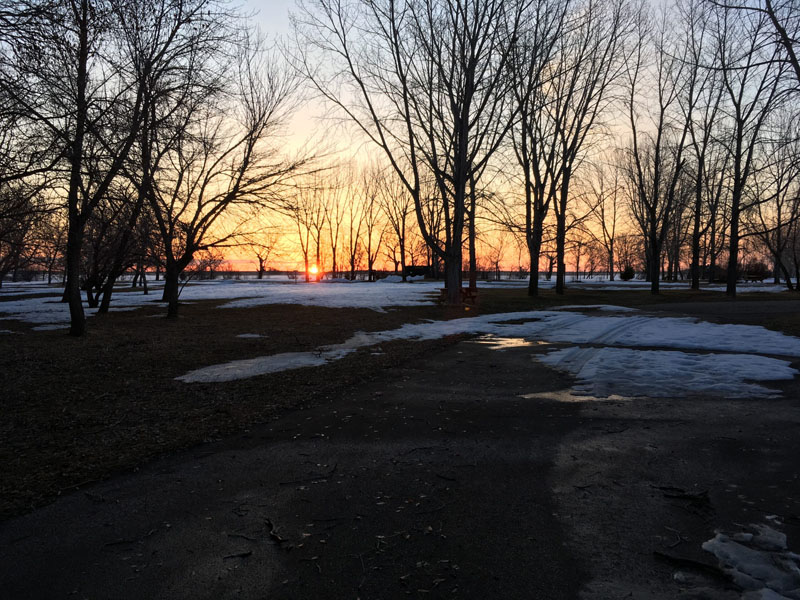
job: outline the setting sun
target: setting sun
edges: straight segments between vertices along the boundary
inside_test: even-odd
[[[319,272],[318,266],[316,265],[311,265],[308,270],[310,274],[315,275]]]

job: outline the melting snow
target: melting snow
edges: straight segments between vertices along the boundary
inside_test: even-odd
[[[333,283],[280,283],[264,280],[242,281],[223,280],[193,283],[186,286],[181,293],[181,302],[204,300],[230,300],[219,308],[240,308],[274,304],[295,304],[336,308],[364,308],[383,312],[385,307],[433,304],[442,284],[438,282],[388,283],[378,285],[365,282]],[[52,295],[25,299],[11,299],[0,302],[0,318],[14,319],[36,324],[68,324],[70,319],[68,304],[60,302],[61,291],[48,287]],[[160,302],[161,288],[153,285],[148,295],[127,289],[115,290],[110,310],[128,310]],[[84,309],[89,317],[97,311],[84,304]]]
[[[786,535],[766,525],[750,525],[751,531],[738,533],[731,536],[718,532],[715,537],[702,545],[703,549],[714,554],[723,570],[730,575],[734,582],[746,592],[743,597],[749,600],[764,599],[800,600],[800,556],[787,550]]]
[[[632,396],[648,395],[677,396],[690,392],[730,397],[772,396],[778,392],[748,381],[790,380],[796,373],[788,361],[759,354],[800,357],[800,339],[755,326],[743,325],[722,325],[685,318],[644,316],[595,316],[576,312],[527,311],[404,325],[394,330],[357,333],[344,343],[319,348],[317,352],[291,353],[210,366],[184,375],[180,379],[186,382],[226,381],[307,366],[318,366],[341,358],[356,349],[394,340],[430,340],[457,334],[480,334],[494,336],[487,341],[499,350],[524,343],[519,340],[591,344],[587,347],[574,347],[534,356],[546,364],[569,371],[577,377],[575,392],[598,397],[611,395]],[[726,352],[722,353],[690,353],[671,350],[641,350],[648,347]]]
[[[605,397],[616,395],[626,396],[673,397],[689,393],[706,394],[735,398],[746,398],[778,395],[778,392],[746,381],[779,380],[792,379],[797,371],[791,368],[789,362],[752,354],[702,354],[668,351],[635,350],[624,348],[588,348],[574,347],[556,351],[538,358],[544,363],[556,368],[563,369],[576,376],[577,381],[572,391],[578,395]]]
[[[229,362],[196,370],[175,379],[187,382],[195,383],[210,382],[224,382],[252,377],[265,374],[299,368],[321,366],[331,361],[340,359],[354,350],[340,349],[317,352],[300,352],[286,353]]]

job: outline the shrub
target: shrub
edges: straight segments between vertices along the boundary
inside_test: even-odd
[[[768,265],[762,261],[754,261],[746,265],[744,269],[745,273],[744,272],[745,277],[754,278],[766,279],[770,277],[772,273],[772,271]]]
[[[620,278],[624,281],[629,281],[635,277],[635,271],[632,266],[629,265],[624,268],[620,274]]]

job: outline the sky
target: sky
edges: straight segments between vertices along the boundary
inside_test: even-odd
[[[289,10],[294,8],[294,0],[244,0],[242,5],[246,13],[257,13],[254,17],[255,21],[263,31],[271,36],[276,35],[285,35],[289,33],[290,29],[288,14]]]

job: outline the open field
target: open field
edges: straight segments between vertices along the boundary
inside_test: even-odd
[[[270,589],[271,597],[426,596],[578,598],[624,597],[663,598],[737,597],[742,586],[727,578],[701,544],[721,531],[770,521],[789,534],[789,547],[800,531],[800,481],[795,470],[800,390],[796,379],[766,382],[773,396],[734,399],[688,392],[685,397],[595,399],[569,394],[574,378],[543,363],[542,354],[570,350],[567,338],[532,344],[474,343],[469,328],[456,336],[393,340],[359,347],[329,364],[222,382],[187,384],[174,379],[200,367],[268,355],[311,352],[349,340],[356,332],[386,332],[416,323],[530,310],[573,327],[602,318],[603,309],[552,311],[566,305],[636,307],[635,315],[694,314],[714,323],[745,323],[800,336],[800,302],[792,293],[750,294],[730,302],[717,292],[668,290],[656,298],[644,291],[572,290],[563,298],[546,290],[539,299],[528,299],[521,287],[482,288],[478,307],[446,308],[430,303],[374,309],[275,304],[219,309],[229,299],[195,300],[181,307],[181,318],[168,322],[157,302],[91,319],[89,335],[73,340],[61,330],[35,331],[36,323],[0,321],[0,376],[4,419],[1,425],[2,517],[33,513],[6,521],[0,540],[16,540],[12,549],[30,578],[37,573],[36,552],[50,552],[62,564],[48,575],[91,596],[129,597],[114,585],[121,556],[141,552],[197,553],[197,560],[219,562],[218,583],[182,573],[194,559],[138,561],[136,594],[152,597],[232,597],[234,589]],[[112,529],[93,526],[76,554],[108,567],[87,570],[65,558],[73,550],[69,531],[82,527],[89,512],[94,523],[114,522]],[[780,339],[777,349],[747,349],[798,368],[800,361]],[[65,523],[60,542],[43,547],[29,528],[54,527]],[[48,597],[46,584],[27,588],[13,577],[2,582],[25,597]],[[581,347],[632,344],[606,335]],[[191,524],[200,506],[215,525]],[[529,560],[541,565],[537,573],[525,573]],[[641,352],[663,351],[656,341]],[[698,596],[705,587],[719,595]]]

